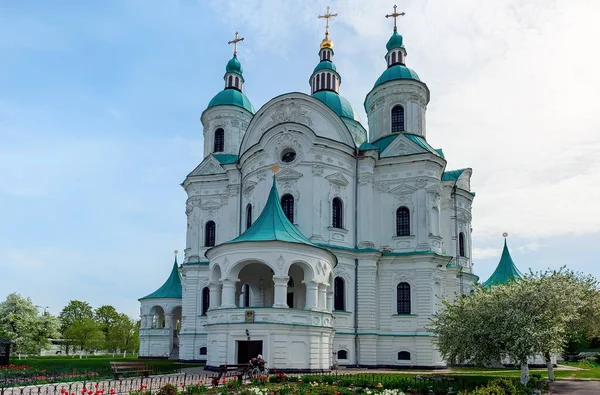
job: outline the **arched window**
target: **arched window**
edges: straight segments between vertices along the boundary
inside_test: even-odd
[[[202,290],[202,306],[201,315],[205,316],[210,306],[210,291],[208,287],[204,287]]]
[[[235,88],[238,89],[239,89],[239,77],[235,77]]]
[[[348,358],[348,352],[345,350],[339,350],[337,353],[337,359],[340,360],[347,360]]]
[[[233,85],[232,81],[232,77],[231,74],[228,78],[228,82],[227,87],[232,87]]]
[[[327,73],[327,89],[331,89],[331,74],[329,73]]]
[[[398,354],[397,359],[400,361],[410,361],[411,357],[410,352],[406,351],[399,351]]]
[[[250,228],[252,224],[252,205],[250,204],[248,204],[246,208],[246,229]]]
[[[402,282],[397,285],[397,314],[411,314],[411,293],[410,286],[407,282]]]
[[[410,213],[408,208],[403,206],[397,209],[396,214],[396,236],[410,236]]]
[[[205,245],[206,247],[210,247],[215,246],[216,230],[216,226],[214,221],[208,221],[205,226]]]
[[[203,356],[207,355],[207,347],[200,347],[199,351],[200,355],[204,355]]]
[[[221,127],[215,131],[214,136],[214,152],[223,152],[224,150],[224,131]]]
[[[281,205],[284,213],[290,222],[294,223],[294,200],[293,196],[289,194],[285,194],[281,199]]]
[[[404,121],[404,109],[402,106],[398,105],[392,109],[391,117],[392,129],[392,133],[402,132],[405,130]]]
[[[337,197],[333,199],[332,204],[332,227],[335,228],[342,229],[343,227],[343,214],[342,212],[343,204],[341,199]]]
[[[250,291],[249,286],[247,283],[242,286],[243,304],[242,308],[243,307],[249,307],[250,305]]]
[[[319,90],[320,88],[320,76],[318,73],[316,76],[316,86],[315,91]]]
[[[463,232],[460,232],[459,235],[459,254],[461,257],[465,257],[465,236]]]
[[[345,280],[341,277],[336,277],[334,281],[334,310],[339,311],[345,311]]]
[[[398,63],[402,64],[402,52],[398,52]]]
[[[392,65],[396,64],[396,52],[393,52],[391,56],[391,63]]]

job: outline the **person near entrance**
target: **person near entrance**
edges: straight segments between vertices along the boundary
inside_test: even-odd
[[[249,361],[252,367],[252,376],[255,377],[259,375],[266,374],[268,373],[265,368],[265,363],[266,363],[261,354],[257,354],[259,355],[255,358],[253,358]]]

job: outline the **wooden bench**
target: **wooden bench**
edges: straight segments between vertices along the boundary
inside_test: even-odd
[[[119,379],[121,375],[131,374],[133,373],[141,375],[144,377],[149,377],[149,371],[146,367],[145,363],[141,362],[110,362],[111,368],[115,376],[115,379]]]

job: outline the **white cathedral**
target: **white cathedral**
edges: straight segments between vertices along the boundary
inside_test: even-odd
[[[243,92],[244,76],[236,51],[226,67],[224,90],[215,95],[202,114],[205,159],[185,178],[187,229],[185,256],[181,266],[175,262],[169,279],[156,291],[141,299],[140,357],[206,362],[207,369],[244,362],[261,353],[269,367],[284,371],[328,371],[333,365],[371,367],[446,367],[427,328],[431,316],[441,307],[440,298],[470,292],[478,278],[472,273],[471,248],[471,207],[475,194],[470,191],[471,169],[449,170],[442,150],[433,148],[427,140],[425,117],[430,95],[427,85],[406,64],[407,51],[396,26],[386,46],[385,68],[364,100],[369,134],[350,103],[340,95],[341,78],[333,61],[333,45],[327,29],[319,51],[319,62],[309,78],[310,93],[292,92],[277,96],[256,111]]]

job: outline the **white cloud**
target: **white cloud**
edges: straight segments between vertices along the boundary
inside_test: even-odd
[[[523,245],[516,248],[518,252],[536,251],[543,247],[543,245],[537,242],[532,242]]]
[[[473,260],[475,261],[479,259],[484,259],[494,257],[500,257],[501,251],[501,249],[495,248],[473,248],[472,250]]]

